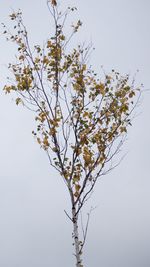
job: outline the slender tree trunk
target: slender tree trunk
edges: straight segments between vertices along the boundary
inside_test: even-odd
[[[83,267],[82,262],[80,250],[80,242],[79,238],[78,225],[78,215],[76,215],[76,210],[74,206],[72,209],[72,214],[73,230],[73,235],[74,243],[75,251],[76,263],[76,267]]]

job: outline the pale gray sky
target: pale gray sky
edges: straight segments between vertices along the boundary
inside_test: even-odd
[[[69,209],[69,198],[61,178],[50,168],[45,154],[38,146],[30,133],[34,127],[32,114],[26,109],[16,107],[11,97],[5,96],[1,89],[0,94],[0,120],[1,124],[0,139],[0,155],[1,159],[0,176],[0,267],[46,267],[51,266],[55,267],[62,266],[67,267],[74,266],[71,243],[71,236],[72,226],[63,212],[64,208]],[[129,134],[124,151],[129,153],[120,166],[98,183],[94,194],[87,207],[97,206],[91,216],[87,242],[85,250],[84,261],[86,267],[150,267],[150,177],[149,173],[150,165],[149,151],[150,147],[150,122],[149,118],[150,110],[150,92],[144,92],[141,105],[138,110],[139,115],[135,120]],[[136,79],[137,84],[143,83],[146,89],[150,89],[150,0],[92,0],[72,1],[62,0],[62,5],[66,4],[77,5],[79,10],[78,14],[84,24],[78,41],[92,41],[96,49],[92,57],[92,63],[98,71],[101,65],[108,71],[114,68],[123,73],[135,74],[136,70],[140,70]],[[52,26],[50,22],[45,0],[21,0],[1,0],[0,5],[0,20],[6,22],[11,9],[22,9],[24,16],[24,20],[32,37],[32,41],[41,42],[46,39]],[[12,60],[14,55],[14,48],[0,36],[0,88],[5,82],[5,77],[8,73],[5,64]]]

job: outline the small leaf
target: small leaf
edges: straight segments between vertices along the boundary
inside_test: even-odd
[[[75,184],[75,188],[78,193],[81,187],[79,184]]]
[[[21,97],[20,99],[19,96],[16,100],[16,105],[20,105],[18,104],[22,103]]]

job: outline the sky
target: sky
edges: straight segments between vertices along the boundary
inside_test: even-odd
[[[149,173],[150,159],[149,154],[150,142],[149,138],[150,126],[149,116],[150,112],[150,74],[150,0],[81,0],[61,0],[62,7],[69,5],[78,6],[78,15],[84,23],[78,38],[79,42],[83,41],[92,42],[95,48],[91,60],[94,67],[99,72],[101,65],[109,72],[113,68],[124,74],[129,73],[134,76],[137,70],[136,85],[145,84],[140,105],[137,110],[137,115],[130,130],[123,152],[128,154],[115,170],[98,182],[94,193],[85,208],[84,216],[86,220],[86,213],[91,207],[95,207],[90,218],[90,222],[84,256],[85,267],[150,267],[150,232],[149,228],[150,222],[150,181]],[[11,96],[6,96],[2,90],[8,74],[7,66],[8,62],[13,62],[15,50],[12,44],[5,41],[4,37],[0,33],[0,121],[1,125],[0,138],[0,249],[0,267],[46,267],[51,266],[55,267],[62,266],[67,267],[74,266],[74,260],[71,237],[72,227],[64,212],[64,208],[69,212],[70,206],[68,193],[60,177],[49,165],[47,157],[34,140],[31,133],[34,128],[33,114],[24,108],[16,107]],[[50,19],[45,0],[21,0],[1,0],[0,5],[0,22],[7,22],[12,9],[16,10],[20,8],[23,12],[24,20],[33,43],[43,42],[48,37],[53,25]]]

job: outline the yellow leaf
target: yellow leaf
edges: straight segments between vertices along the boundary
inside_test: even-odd
[[[79,195],[80,194],[76,191],[74,194],[75,197],[77,198]]]
[[[22,102],[21,98],[18,97],[16,100],[16,105],[18,105]]]
[[[85,165],[89,165],[91,162],[92,158],[92,154],[88,149],[87,147],[84,147],[83,156],[85,163]]]
[[[49,134],[53,136],[56,134],[56,130],[53,126],[53,128],[51,128]]]
[[[39,137],[38,136],[37,141],[40,145],[41,143],[41,141]]]
[[[79,184],[75,184],[75,188],[78,193],[81,187]]]
[[[86,64],[83,64],[82,70],[85,71],[86,69]]]
[[[49,145],[48,138],[49,137],[45,136],[43,142],[44,146],[48,147]]]

